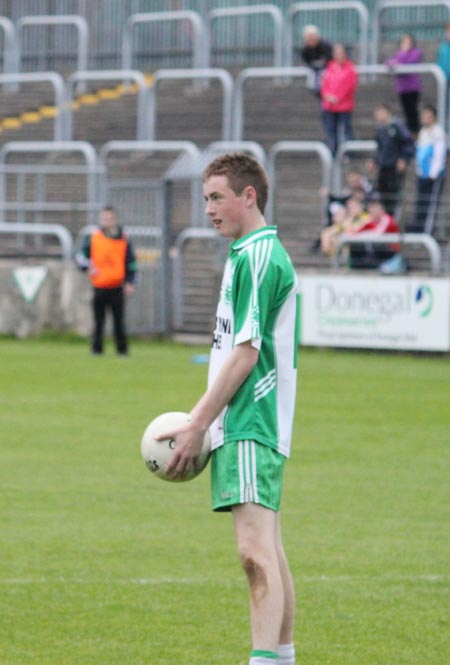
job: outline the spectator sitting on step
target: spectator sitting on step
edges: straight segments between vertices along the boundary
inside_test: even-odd
[[[333,203],[339,203],[345,205],[352,196],[356,196],[364,202],[368,200],[373,193],[374,189],[373,183],[367,176],[356,169],[350,169],[345,175],[345,186],[341,192],[331,192],[323,186],[320,190],[320,195],[324,202],[327,208],[327,224],[331,226],[332,220],[332,216],[331,207]]]
[[[357,269],[371,269],[380,268],[384,273],[404,272],[406,268],[403,258],[399,253],[400,249],[399,244],[386,245],[368,242],[349,246],[349,267]],[[346,233],[350,235],[365,234],[372,234],[399,233],[399,227],[393,216],[386,212],[379,194],[375,193],[367,203],[367,218],[356,225],[349,227]]]
[[[352,119],[352,114],[355,107],[355,97],[358,84],[358,76],[354,64],[348,57],[346,47],[342,44],[336,44],[333,49],[333,59],[327,64],[323,76],[321,89],[322,109],[322,121],[328,145],[333,156],[335,156],[341,142],[353,140]]]
[[[307,25],[303,30],[303,43],[300,52],[301,58],[306,67],[311,68],[311,77],[307,84],[309,89],[320,99],[321,84],[323,72],[328,63],[332,58],[332,45],[327,41],[321,38],[319,29],[314,25]]]
[[[419,74],[415,73],[409,74],[398,74],[395,78],[395,85],[404,114],[407,126],[412,135],[416,137],[420,127],[418,106],[420,98],[421,88],[421,79]],[[390,58],[386,61],[386,65],[393,68],[397,65],[401,65],[416,64],[421,62],[423,57],[421,49],[417,47],[415,39],[411,33],[406,33],[401,36],[399,50]]]
[[[323,203],[323,209],[326,215],[324,227],[332,226],[333,221],[333,211],[338,209],[333,204],[340,204],[345,210],[345,205],[352,196],[356,197],[364,203],[373,192],[373,184],[366,176],[356,169],[352,169],[345,174],[345,187],[339,192],[331,192],[325,187],[320,188],[319,193]],[[318,252],[321,247],[321,238],[320,236],[311,243],[310,252],[314,253]]]
[[[349,198],[345,205],[336,202],[331,204],[332,218],[332,225],[322,230],[321,237],[321,251],[328,256],[332,256],[335,254],[337,243],[339,236],[345,233],[350,233],[354,229],[358,228],[363,222],[367,221],[368,216],[364,209],[364,205],[360,196],[357,194]]]
[[[416,195],[415,214],[413,222],[407,226],[407,231],[419,233],[424,232],[428,233],[432,232],[444,181],[447,157],[447,144],[446,135],[442,127],[438,124],[436,108],[431,105],[423,106],[421,114],[422,127],[420,131],[416,145],[416,154],[415,158],[417,179],[416,184]]]
[[[373,172],[377,172],[377,188],[386,212],[392,215],[395,214],[400,192],[403,187],[405,173],[409,161],[414,155],[415,149],[413,137],[403,122],[394,116],[389,106],[384,103],[377,103],[374,108],[374,117],[376,125],[375,138],[377,147],[374,159],[368,160],[367,168]]]

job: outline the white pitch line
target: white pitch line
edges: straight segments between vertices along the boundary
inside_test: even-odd
[[[127,585],[169,585],[173,584],[192,585],[217,584],[217,578],[179,578],[167,577],[133,578],[99,579],[56,577],[58,578],[36,577],[25,577],[23,578],[0,578],[0,585],[27,585],[38,584],[49,585],[53,584],[90,585],[106,584]],[[432,583],[443,582],[450,582],[450,575],[434,574],[404,575],[387,575],[376,576],[352,576],[348,575],[336,576],[325,575],[317,576],[301,576],[295,578],[297,583],[346,583],[377,582],[397,583],[406,582],[428,582]]]

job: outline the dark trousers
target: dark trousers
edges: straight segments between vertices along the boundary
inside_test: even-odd
[[[336,153],[339,145],[342,141],[352,140],[353,136],[351,121],[352,116],[351,112],[333,112],[322,109],[322,121],[327,140],[327,143],[334,157]]]
[[[402,175],[398,173],[395,166],[380,166],[378,173],[377,188],[385,209],[388,214],[394,215],[398,201],[399,193],[403,184],[403,179]]]
[[[433,179],[417,177],[417,189],[415,209],[415,215],[413,224],[408,226],[408,231],[420,233],[424,232],[428,233],[432,233],[439,202],[439,198],[443,187],[444,178]]]
[[[362,243],[359,245],[351,245],[350,249],[349,266],[355,269],[376,269],[385,261],[393,257],[396,252],[389,248],[388,246],[368,243]]]
[[[400,101],[405,118],[408,129],[413,135],[417,135],[420,128],[420,124],[418,108],[420,94],[417,90],[413,92],[409,92],[401,93],[399,96]]]
[[[111,310],[113,321],[113,326],[116,349],[119,354],[126,354],[128,346],[127,341],[124,318],[125,311],[124,304],[124,295],[122,287],[108,289],[104,288],[95,288],[93,298],[94,327],[91,348],[94,353],[102,353],[103,349],[104,326],[107,310]]]

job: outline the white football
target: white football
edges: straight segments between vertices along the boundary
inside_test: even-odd
[[[148,426],[143,435],[141,443],[141,453],[144,461],[147,467],[152,474],[164,480],[170,481],[174,480],[166,475],[166,466],[172,454],[175,447],[175,441],[172,439],[164,439],[160,441],[155,440],[155,436],[165,433],[178,428],[182,426],[189,421],[190,417],[189,413],[179,412],[168,412],[156,417]],[[205,436],[203,446],[197,468],[191,470],[187,476],[181,480],[185,481],[191,480],[200,474],[206,466],[209,460],[211,449],[209,431]],[[181,481],[178,478],[176,482]]]

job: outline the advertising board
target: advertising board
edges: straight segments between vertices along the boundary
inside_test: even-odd
[[[437,351],[450,351],[450,278],[361,276],[349,275],[338,276],[328,275],[303,275],[299,274],[299,288],[301,299],[301,345],[312,346]]]

